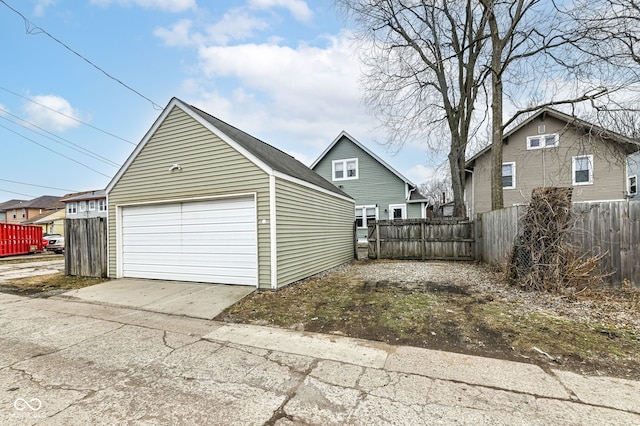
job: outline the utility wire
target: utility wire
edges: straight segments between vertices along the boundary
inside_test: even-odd
[[[36,196],[13,191],[2,189],[0,189],[0,192],[5,192],[13,194],[25,196],[31,198],[36,198]]]
[[[1,115],[0,116],[3,119],[26,129],[62,145],[102,162],[114,167],[119,167],[118,164],[106,158],[83,147],[44,129],[33,123],[23,119],[20,117],[0,107],[0,111],[17,119],[28,124],[24,125],[11,120]],[[72,146],[67,146],[49,136],[37,132],[30,127],[36,128],[69,144]]]
[[[25,26],[26,33],[30,35],[42,33],[50,38],[101,72],[108,77],[139,96],[149,102],[150,102],[154,109],[158,110],[162,110],[162,107],[130,86],[113,76],[97,65],[73,49],[63,42],[29,20],[20,12],[12,7],[3,0],[0,0],[1,3],[18,15],[23,19]]]
[[[115,138],[135,146],[137,144],[114,134],[104,130],[85,122],[80,120],[75,117],[68,115],[56,110],[36,101],[5,88],[0,85],[0,90],[2,90],[9,93],[28,101],[47,109],[53,112],[73,120],[79,123],[94,129]]]
[[[93,168],[74,159],[56,151],[46,146],[27,137],[1,124],[0,123],[0,127],[4,128],[12,133],[13,133],[39,146],[60,156],[67,159],[88,169],[106,177],[111,179],[111,176],[105,174]]]
[[[5,179],[0,179],[0,181],[18,184],[27,186],[31,186],[36,187],[48,189],[59,190],[69,192],[79,192],[76,190],[68,189],[64,188],[60,188],[47,186],[33,184],[22,182]],[[27,194],[23,194],[21,195],[25,195]]]

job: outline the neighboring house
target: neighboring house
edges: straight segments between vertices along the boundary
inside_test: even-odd
[[[35,218],[27,223],[40,226],[43,228],[43,235],[57,234],[64,235],[65,209],[60,209],[52,212],[50,211],[45,212],[39,217]]]
[[[628,155],[640,149],[640,145],[634,140],[615,133],[550,108],[543,108],[505,134],[503,142],[502,183],[505,207],[529,202],[531,192],[535,187],[556,186],[573,188],[572,201],[607,201],[624,200],[628,191],[627,174],[625,163]],[[491,150],[488,146],[466,162],[467,177],[465,184],[465,198],[470,216],[491,210]]]
[[[640,194],[638,188],[638,177],[640,177],[640,150],[627,157],[626,167],[627,179],[627,198],[633,200],[640,200]]]
[[[343,131],[338,136],[312,164],[311,168],[326,179],[332,182],[356,200],[355,216],[358,240],[363,243],[367,238],[367,221],[372,220],[380,220],[416,218],[426,218],[428,202],[420,193],[417,186],[347,133]]]
[[[65,203],[66,211],[66,219],[80,219],[102,217],[107,217],[107,209],[106,190],[94,190],[77,194],[73,194],[65,197],[61,200]]]
[[[64,207],[63,203],[60,202],[60,197],[56,196],[51,196],[45,195],[28,201],[18,200],[14,203],[5,205],[4,208],[6,215],[5,221],[8,223],[23,224],[32,222],[35,218],[39,218],[45,213],[51,213]]]
[[[28,201],[26,200],[21,200],[14,199],[1,203],[0,204],[0,222],[7,222],[7,218],[12,212],[7,213],[7,208],[10,207],[17,205],[19,203],[23,203]]]
[[[177,99],[173,98],[107,187],[109,243],[108,275],[113,278],[133,277],[247,285],[274,289],[352,260],[354,256],[353,218],[354,202],[348,195],[289,155],[206,113]]]

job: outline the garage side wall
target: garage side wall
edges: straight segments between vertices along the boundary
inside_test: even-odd
[[[354,256],[354,203],[334,196],[317,191],[283,179],[277,178],[276,183],[276,197],[277,237],[278,287],[283,286],[352,260]]]
[[[174,108],[167,116],[129,167],[108,194],[109,214],[109,277],[117,277],[117,237],[116,206],[126,204],[179,201],[214,198],[220,196],[255,193],[257,201],[258,279],[260,287],[270,287],[270,279],[269,178],[265,172],[179,108]],[[183,169],[168,171],[172,164],[179,164]],[[261,223],[262,219],[266,220],[265,224]]]

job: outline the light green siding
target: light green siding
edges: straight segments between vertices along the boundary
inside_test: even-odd
[[[406,198],[406,189],[407,185],[404,181],[373,157],[347,138],[343,136],[324,156],[313,168],[316,172],[354,198],[356,206],[373,205],[378,206],[378,220],[389,220],[389,205],[396,204],[406,204],[407,218],[422,218],[421,203],[407,203]],[[342,180],[333,181],[332,173],[332,161],[337,160],[351,159],[358,158],[358,179]],[[366,238],[366,229],[358,229],[358,239]]]
[[[259,287],[270,287],[270,264],[269,175],[179,108],[174,107],[108,194],[109,222],[109,276],[116,277],[116,206],[124,204],[160,201],[187,200],[201,197],[211,197],[237,194],[255,193],[257,198],[258,253]],[[169,172],[169,168],[176,163],[182,165],[182,170]]]
[[[514,162],[516,167],[516,185],[514,189],[503,189],[505,207],[529,202],[532,190],[537,187],[548,186],[573,187],[573,201],[619,200],[624,198],[625,184],[625,159],[626,153],[623,146],[616,142],[606,141],[594,134],[589,134],[554,117],[547,116],[544,120],[538,117],[513,133],[503,145],[503,163]],[[466,182],[466,188],[468,199],[473,192],[474,202],[474,214],[491,211],[490,176],[491,154],[488,152],[476,159],[472,181],[469,177]],[[572,157],[585,155],[593,155],[593,183],[586,185],[572,185]],[[559,133],[559,146],[543,149],[527,150],[527,137],[538,135],[538,125],[544,125],[544,134]]]
[[[317,191],[287,180],[277,178],[276,183],[276,223],[278,248],[277,253],[278,275],[278,286],[285,285],[354,259],[353,213],[353,202]]]

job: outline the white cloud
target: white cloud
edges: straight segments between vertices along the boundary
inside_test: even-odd
[[[102,6],[107,6],[113,3],[116,3],[123,6],[127,6],[136,5],[148,9],[157,9],[172,13],[183,12],[190,9],[195,10],[197,7],[195,0],[91,0],[91,3]]]
[[[170,29],[160,27],[154,30],[153,34],[164,41],[165,45],[170,46],[188,46],[193,44],[194,42],[190,34],[192,26],[192,21],[188,19],[183,19],[174,24]]]
[[[276,7],[281,7],[289,10],[296,19],[300,21],[309,21],[313,14],[305,1],[299,0],[250,0],[250,6],[257,9],[268,9]]]
[[[42,95],[30,98],[37,103],[28,103],[23,107],[27,121],[45,129],[53,131],[60,132],[79,126],[79,122],[72,118],[79,119],[79,114],[66,99],[53,95]]]
[[[239,9],[233,9],[226,13],[220,21],[208,27],[206,31],[208,36],[207,39],[216,44],[225,45],[231,40],[241,40],[249,38],[253,36],[255,30],[263,30],[268,28],[268,22],[250,15]]]
[[[39,17],[43,16],[47,7],[55,3],[55,0],[38,0],[34,8],[34,15]]]
[[[433,179],[434,175],[439,175],[439,173],[436,169],[432,168],[419,164],[417,164],[410,168],[406,172],[406,177],[414,183],[418,185],[424,183]]]

